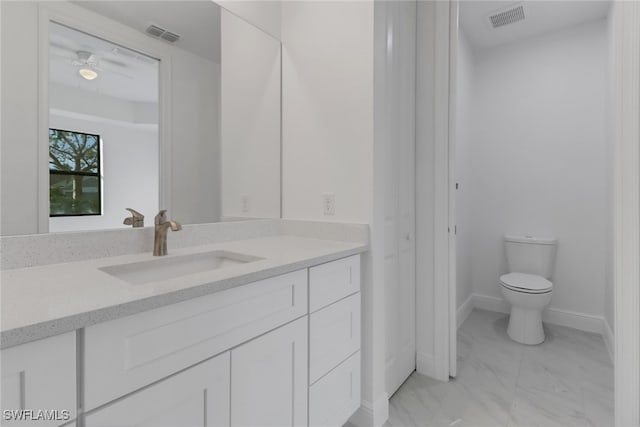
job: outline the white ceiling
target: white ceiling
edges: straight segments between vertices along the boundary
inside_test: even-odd
[[[54,83],[75,88],[94,93],[135,102],[145,102],[149,103],[158,102],[158,61],[109,42],[64,26],[52,23],[49,38],[50,46],[49,79]],[[81,66],[74,65],[73,61],[78,58],[76,51],[87,51],[95,55],[98,59],[98,77],[91,81],[86,80],[80,76],[78,72]]]
[[[218,63],[220,62],[220,7],[210,0],[181,0],[177,1],[155,0],[131,1],[113,1],[77,0],[72,2],[88,9],[126,25],[144,33],[147,28],[151,23],[181,36],[181,39],[174,44],[175,46]]]
[[[460,26],[468,38],[469,42],[474,49],[490,48],[506,43],[558,30],[579,24],[603,18],[608,14],[611,2],[595,0],[576,0],[554,1],[547,0],[509,1],[461,0],[460,5]],[[495,29],[491,27],[488,19],[489,15],[506,8],[520,4],[524,6],[525,19],[521,21]]]

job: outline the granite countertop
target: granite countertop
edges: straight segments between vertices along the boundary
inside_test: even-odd
[[[6,348],[174,303],[232,288],[238,286],[364,252],[368,249],[368,245],[361,242],[350,242],[285,235],[273,236],[195,246],[171,250],[165,259],[188,254],[221,250],[263,258],[256,261],[149,283],[133,285],[100,270],[101,267],[159,259],[150,253],[142,253],[0,271],[1,285],[1,333],[0,348]]]

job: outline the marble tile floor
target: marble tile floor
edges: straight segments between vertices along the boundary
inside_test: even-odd
[[[385,427],[452,426],[526,426],[557,427],[591,426],[604,427],[613,426],[613,366],[601,335],[549,324],[545,325],[546,341],[538,346],[521,345],[510,340],[506,332],[508,316],[504,314],[474,310],[458,331],[458,376],[448,383],[439,382],[414,372],[391,398],[389,419]]]

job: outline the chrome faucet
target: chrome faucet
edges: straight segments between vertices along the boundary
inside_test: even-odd
[[[172,220],[166,221],[166,210],[160,210],[158,214],[155,217],[155,231],[153,255],[156,256],[160,256],[167,255],[167,235],[169,227],[173,231],[178,231],[182,229],[181,224]]]
[[[144,227],[144,215],[130,208],[126,208],[126,210],[130,211],[132,215],[131,217],[128,217],[124,219],[123,224],[128,225],[132,225],[133,228]]]

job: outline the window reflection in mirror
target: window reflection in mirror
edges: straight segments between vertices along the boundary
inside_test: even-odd
[[[102,208],[100,162],[100,136],[92,134],[56,129],[49,129],[49,190],[50,196],[49,203],[50,217],[67,216],[102,215]]]
[[[51,23],[49,27],[49,117],[50,137],[49,157],[50,171],[50,231],[61,231],[116,228],[123,226],[124,208],[131,207],[151,215],[159,208],[159,114],[159,68],[157,60],[129,49],[62,25]]]

